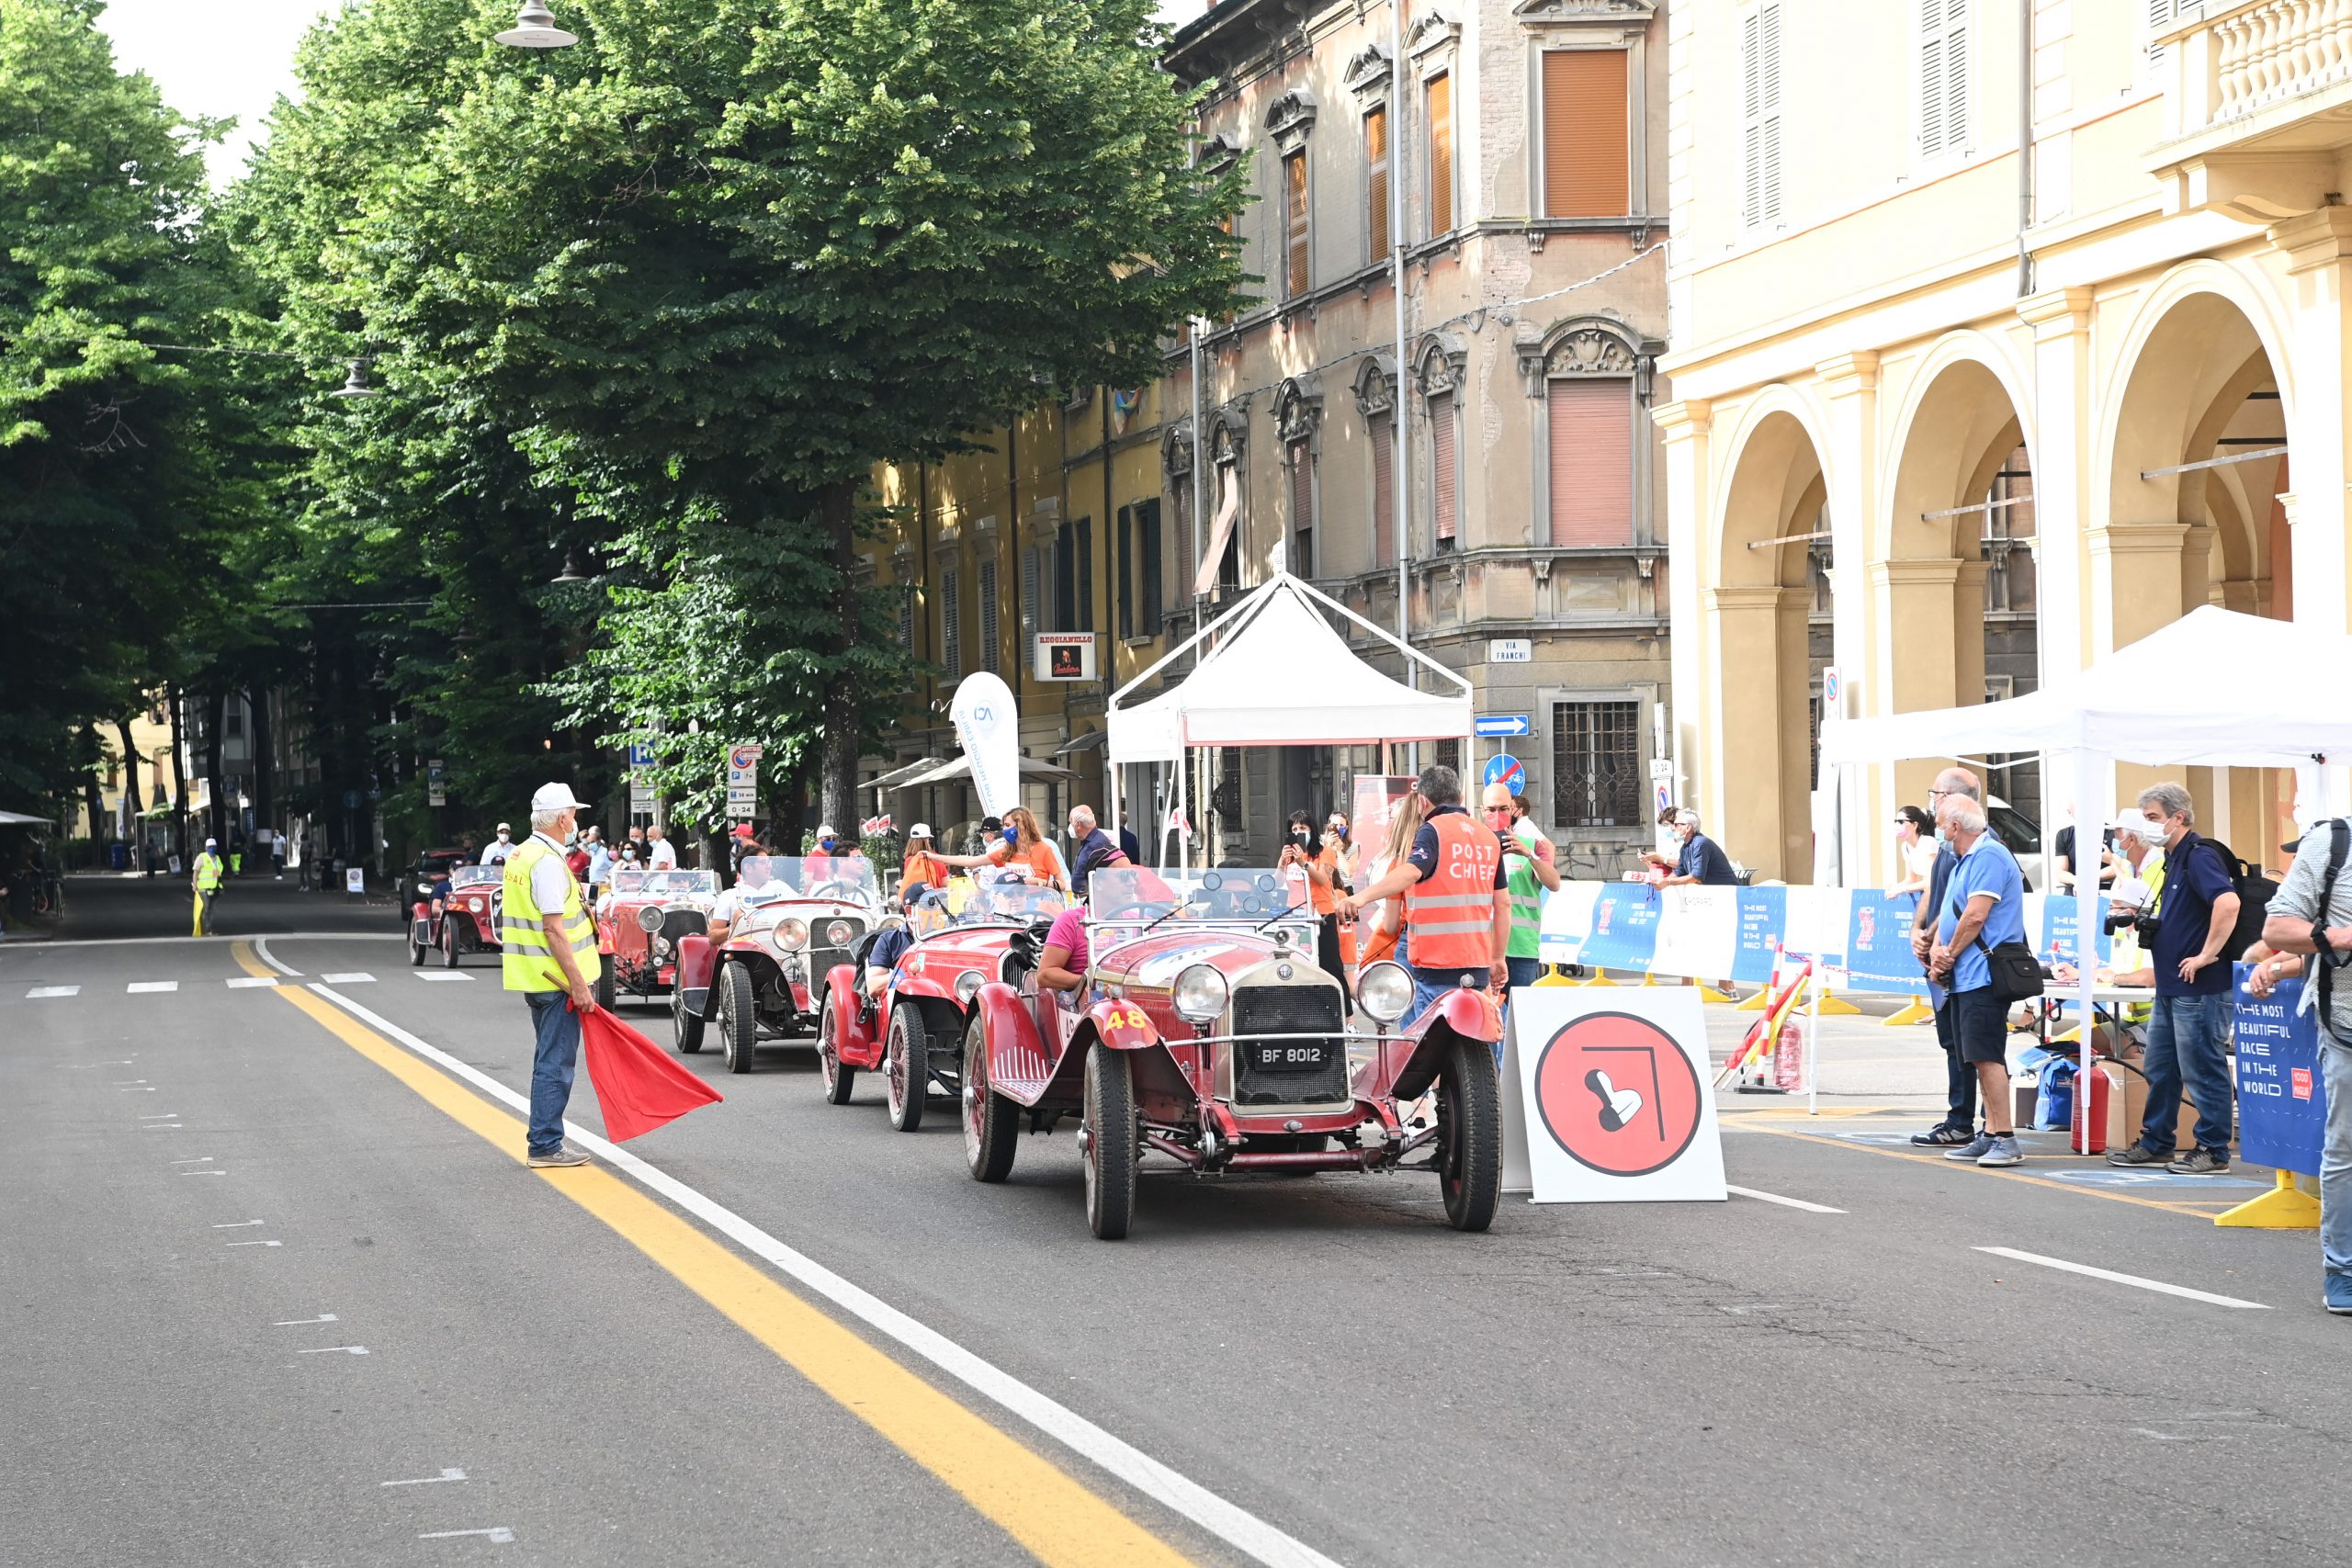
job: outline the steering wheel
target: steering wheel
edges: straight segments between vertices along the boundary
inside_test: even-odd
[[[812,886],[803,897],[813,899],[825,898],[863,904],[866,901],[863,894],[863,885],[841,880],[832,880]]]

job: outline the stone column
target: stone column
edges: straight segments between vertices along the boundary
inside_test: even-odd
[[[2019,302],[2018,314],[2032,328],[2034,339],[2032,408],[2022,412],[2033,475],[2038,580],[2037,628],[2041,684],[2047,685],[2081,669],[2092,658],[2084,595],[2086,549],[2083,521],[2088,513],[2092,441],[2090,329],[2093,291],[2086,287],[2041,292]]]
[[[1800,703],[1792,713],[1781,700],[1723,702],[1726,686],[1779,696],[1783,682],[1757,676],[1778,674],[1782,654],[1782,604],[1789,589],[1762,585],[1711,588],[1704,596],[1719,648],[1709,694],[1716,705],[1709,751],[1690,771],[1710,783],[1709,804],[1700,808],[1713,836],[1731,853],[1767,876],[1785,875],[1790,802],[1784,799],[1792,754],[1798,761],[1799,802],[1803,802],[1804,765],[1809,759],[1806,708]],[[1798,804],[1793,818],[1804,820],[1803,806]]]
[[[1877,456],[1879,354],[1862,350],[1815,365],[1828,405],[1827,449],[1822,457],[1833,548],[1831,573],[1833,659],[1848,689],[1847,711],[1855,716],[1895,711],[1885,702],[1886,672],[1871,660],[1871,597],[1868,574],[1871,525],[1881,503]],[[1893,801],[1891,769],[1850,769],[1852,785],[1841,806],[1846,886],[1884,886],[1891,866],[1889,836],[1871,826],[1885,818]]]
[[[1883,696],[1872,711],[1890,714],[1957,705],[1960,644],[1954,609],[1962,563],[1954,557],[1871,561],[1869,571],[1877,632],[1872,668],[1883,670]],[[1896,803],[1923,804],[1938,763],[1929,760],[1905,760],[1894,764],[1889,809]],[[1976,700],[1982,701],[1981,665]]]
[[[2278,367],[2289,441],[2295,620],[2340,633],[2346,631],[2346,595],[2352,592],[2352,578],[2347,573],[2347,447],[2352,447],[2352,408],[2346,408],[2347,378],[2352,378],[2352,311],[2346,309],[2352,280],[2352,208],[2333,205],[2272,227],[2270,243],[2286,254],[2293,288],[2293,321],[2282,349],[2290,362]]]
[[[1713,728],[1720,710],[1704,592],[1718,575],[1719,547],[1711,469],[1712,404],[1694,399],[1660,405],[1651,412],[1664,446],[1670,570],[1668,574],[1672,686],[1669,740],[1683,768],[1682,798],[1705,812],[1722,799],[1706,737]]]

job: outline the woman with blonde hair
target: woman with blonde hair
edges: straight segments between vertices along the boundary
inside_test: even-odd
[[[1403,900],[1401,896],[1384,899],[1357,912],[1359,965],[1391,958],[1399,964],[1408,963],[1403,928]],[[1409,793],[1397,802],[1385,845],[1374,857],[1361,886],[1370,886],[1408,856],[1425,816],[1419,793]]]
[[[1068,894],[1070,886],[1057,852],[1043,836],[1035,818],[1025,807],[1015,806],[1004,811],[1002,838],[981,855],[934,857],[948,867],[1019,866],[1030,879]]]

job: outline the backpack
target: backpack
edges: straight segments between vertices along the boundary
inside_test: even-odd
[[[2240,901],[2236,921],[2221,957],[2234,964],[2254,943],[2260,941],[2270,900],[2279,890],[2279,884],[2262,869],[2237,858],[2227,846],[2208,837],[2202,842],[2218,853]]]
[[[2310,829],[2315,833],[2323,825],[2330,833],[2330,851],[2316,909],[2316,924],[2324,927],[2331,908],[2334,890],[2352,843],[2352,827],[2343,818],[2335,818]],[[2335,969],[2341,966],[2341,961],[2331,963],[2327,952],[2315,951],[2307,967],[2316,992],[2317,1003],[2315,1017],[2320,1033],[2340,1046],[2352,1047],[2352,1042],[2338,1037],[2333,1025],[2332,986]]]

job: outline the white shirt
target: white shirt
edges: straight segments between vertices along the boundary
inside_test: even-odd
[[[1938,847],[1933,838],[1922,837],[1903,847],[1904,857],[1909,875],[1931,883],[1938,854]]]
[[[772,879],[755,886],[741,882],[721,894],[713,908],[709,919],[712,924],[724,922],[731,926],[745,908],[748,900],[771,893],[790,892],[789,886]]]
[[[479,863],[485,866],[502,864],[512,855],[514,847],[511,842],[502,840],[493,840],[483,851]]]
[[[563,847],[548,834],[535,831],[531,837],[554,852],[540,859],[531,869],[531,889],[533,901],[544,917],[562,911],[567,889],[576,885],[565,863]]]
[[[650,840],[649,860],[648,863],[649,869],[657,870],[675,869],[677,865],[677,855],[674,848],[666,838],[657,840]]]

